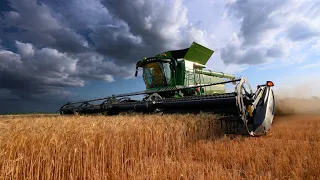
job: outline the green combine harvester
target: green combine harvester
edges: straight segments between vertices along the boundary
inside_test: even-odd
[[[263,85],[258,85],[254,93],[245,77],[237,78],[231,74],[206,70],[206,64],[214,52],[214,51],[194,42],[189,48],[164,52],[153,57],[145,58],[137,62],[135,76],[138,77],[139,68],[142,68],[142,75],[146,86],[146,90],[137,92],[122,94],[117,94],[102,98],[76,102],[70,102],[64,105],[60,109],[60,114],[86,114],[101,113],[105,115],[117,115],[123,112],[160,113],[191,113],[210,112],[216,114],[220,114],[221,126],[226,134],[248,134],[253,136],[264,135],[270,128],[274,117],[275,107],[275,102],[273,90],[273,81],[268,81]],[[230,92],[226,92],[225,84],[230,84],[234,86],[234,91]],[[129,98],[138,95],[145,95],[141,100],[136,100]],[[102,102],[94,105],[93,102]]]

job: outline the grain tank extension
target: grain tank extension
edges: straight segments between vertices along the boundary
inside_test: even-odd
[[[245,77],[235,77],[234,75],[221,72],[217,72],[206,69],[206,63],[212,55],[214,51],[194,42],[189,48],[178,50],[173,50],[161,53],[152,57],[144,58],[137,63],[135,75],[137,77],[140,69],[146,88],[144,91],[121,94],[117,94],[102,98],[76,102],[70,102],[64,105],[60,109],[60,114],[75,114],[73,113],[86,114],[101,113],[107,115],[116,115],[122,112],[160,113],[189,113],[212,112],[216,114],[220,114],[221,126],[226,133],[235,133],[240,134],[245,133],[253,136],[265,134],[270,128],[274,117],[275,107],[275,103],[273,91],[273,82],[269,81],[258,86],[254,93]],[[226,85],[234,86],[234,91],[230,92],[226,92]],[[139,100],[132,99],[132,96],[143,95],[144,97]]]

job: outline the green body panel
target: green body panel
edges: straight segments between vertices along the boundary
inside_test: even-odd
[[[154,57],[158,58],[162,58],[167,57],[179,59],[181,58],[189,61],[198,63],[204,65],[205,65],[210,58],[214,52],[214,51],[201,45],[197,43],[193,42],[191,46],[188,48],[180,50],[173,50],[164,52],[159,54]],[[165,53],[165,57],[164,55]]]
[[[188,72],[187,74],[186,72],[185,86],[202,85],[206,84],[210,84],[221,81],[221,78],[210,75],[201,74],[194,72]],[[210,94],[219,93],[223,93],[225,92],[225,88],[224,85],[214,85],[216,86],[211,86],[203,87],[204,92],[200,94]]]

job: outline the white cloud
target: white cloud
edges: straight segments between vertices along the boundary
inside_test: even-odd
[[[31,63],[36,66],[39,70],[39,71],[44,72],[48,71],[61,73],[65,72],[66,73],[71,73],[75,71],[76,69],[76,64],[78,60],[75,58],[70,57],[65,53],[61,53],[55,49],[47,48],[44,48],[37,50],[34,59],[32,59]]]
[[[313,45],[312,43],[311,50],[314,50],[320,52],[320,39],[318,39]]]
[[[18,41],[14,42],[16,43],[16,46],[20,55],[27,58],[30,57],[34,56],[35,49],[34,48],[32,44],[28,43],[22,43]]]
[[[5,70],[10,70],[15,67],[21,68],[22,66],[21,56],[18,54],[12,53],[14,52],[4,50],[0,50],[0,70],[4,71]]]
[[[283,1],[260,1],[250,0],[246,1],[240,0],[229,4],[230,9],[230,13],[227,17],[231,16],[235,21],[239,20],[241,27],[238,34],[238,39],[240,43],[231,42],[222,48],[222,58],[225,63],[246,64],[261,64],[272,61],[281,60],[285,63],[300,63],[305,61],[307,52],[303,48],[309,45],[315,39],[320,37],[319,23],[320,13],[318,14],[319,4],[309,1],[297,1],[293,0]]]
[[[187,27],[186,28],[186,34],[185,36],[188,42],[190,42],[190,44],[194,41],[201,44],[202,45],[208,47],[209,45],[207,40],[208,34],[206,31],[207,30],[203,30],[196,27],[192,24],[191,24]]]

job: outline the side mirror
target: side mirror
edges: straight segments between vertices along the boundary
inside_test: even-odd
[[[135,77],[137,77],[138,73],[138,68],[136,68]]]

